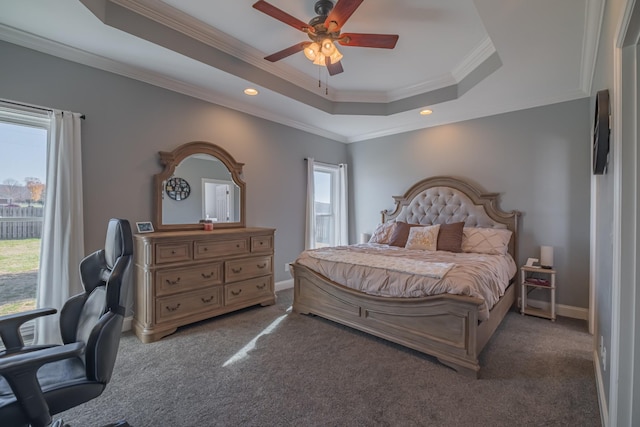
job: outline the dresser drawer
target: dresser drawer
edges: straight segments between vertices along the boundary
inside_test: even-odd
[[[265,276],[263,277],[251,279],[231,284],[225,285],[225,305],[230,305],[255,299],[257,300],[266,297],[274,295],[273,286],[272,287],[273,276]]]
[[[194,248],[195,252],[194,257],[196,259],[205,259],[225,256],[243,254],[249,253],[249,249],[248,238],[243,239],[214,241],[198,241],[194,242]]]
[[[272,256],[264,256],[262,257],[253,257],[244,259],[229,261],[225,262],[225,282],[233,282],[250,278],[271,274],[272,272]]]
[[[178,242],[174,243],[164,243],[155,245],[155,264],[161,264],[185,261],[191,260],[191,246],[190,242]]]
[[[157,298],[156,303],[155,322],[160,323],[184,317],[197,313],[204,312],[217,308],[222,307],[222,286],[214,286],[209,288],[172,296]]]
[[[273,248],[273,236],[255,236],[251,238],[251,252],[271,252]]]
[[[184,268],[176,268],[160,270],[156,271],[156,284],[155,295],[160,296],[183,292],[214,285],[221,284],[223,276],[223,264],[220,262],[217,262]]]

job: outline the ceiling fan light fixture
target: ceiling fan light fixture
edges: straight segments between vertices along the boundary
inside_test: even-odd
[[[314,65],[325,66],[326,64],[326,57],[321,53],[319,53],[315,60],[313,62]]]
[[[337,48],[333,51],[335,52],[329,56],[329,57],[331,64],[335,64],[340,61],[343,57],[343,55],[339,52]]]
[[[315,41],[304,48],[304,53],[307,58],[308,59],[313,62],[317,60],[317,58],[321,55],[320,50],[320,45],[317,43]]]
[[[334,44],[331,39],[327,38],[322,41],[322,45],[321,50],[322,54],[330,57],[336,50],[336,48]]]

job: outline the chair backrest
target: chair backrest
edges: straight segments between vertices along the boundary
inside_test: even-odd
[[[60,329],[64,343],[82,341],[87,345],[84,357],[88,378],[105,383],[110,380],[118,348],[129,288],[132,282],[133,240],[129,221],[121,219],[111,219],[108,225],[104,249],[99,250],[84,258],[80,264],[80,275],[85,292],[70,298],[62,309],[60,317]]]

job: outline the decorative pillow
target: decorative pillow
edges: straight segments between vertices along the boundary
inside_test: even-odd
[[[408,224],[404,222],[397,221],[390,238],[388,245],[393,246],[405,247],[408,239],[410,229],[413,227],[421,227],[424,225],[416,224]]]
[[[438,225],[419,227],[414,227],[410,229],[408,239],[405,247],[409,249],[420,249],[434,251],[437,249],[438,235],[440,227],[439,223]]]
[[[395,227],[396,223],[392,221],[390,221],[378,225],[371,237],[368,243],[388,244],[392,233]]]
[[[458,223],[441,224],[438,234],[437,243],[437,250],[453,252],[457,253],[462,252],[461,244],[462,245],[464,222],[456,222]]]
[[[479,228],[465,227],[463,230],[463,236],[461,248],[463,252],[467,252],[487,254],[500,255],[506,254],[508,250],[508,246],[512,232],[506,229],[484,228]]]

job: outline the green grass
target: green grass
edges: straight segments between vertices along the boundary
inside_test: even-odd
[[[5,274],[13,274],[36,270],[39,268],[39,263],[40,245],[41,239],[32,239],[10,240],[0,240],[0,275]]]
[[[39,267],[40,243],[42,239],[23,239],[21,240],[0,240],[0,315],[24,311],[35,308],[37,271]]]

